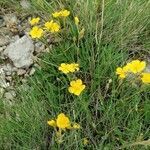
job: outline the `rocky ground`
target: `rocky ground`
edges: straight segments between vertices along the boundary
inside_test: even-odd
[[[22,82],[22,83],[26,82],[26,77],[32,76],[36,70],[36,68],[37,68],[41,67],[36,63],[36,59],[38,55],[42,53],[49,50],[40,42],[34,41],[29,37],[28,33],[30,29],[29,21],[30,17],[26,17],[26,18],[22,20],[21,17],[12,12],[6,13],[4,9],[0,15],[0,95],[1,99],[2,97],[6,99],[11,100],[15,98],[16,94],[15,88],[16,84],[15,85],[16,75]],[[22,3],[23,7],[28,7],[23,4]]]

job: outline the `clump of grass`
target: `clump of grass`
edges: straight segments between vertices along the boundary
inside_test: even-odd
[[[116,67],[125,64],[130,57],[129,52],[131,46],[136,48],[140,44],[144,48],[147,43],[147,35],[149,23],[149,18],[148,3],[144,0],[139,1],[133,0],[122,1],[108,0],[102,0],[100,3],[98,0],[90,1],[83,0],[79,1],[67,0],[63,1],[59,0],[49,3],[46,0],[42,1],[31,1],[36,11],[40,9],[43,13],[43,18],[56,10],[64,8],[70,10],[73,15],[79,17],[80,21],[80,26],[85,29],[84,35],[81,40],[74,42],[73,37],[75,37],[77,32],[71,15],[68,21],[70,30],[65,32],[59,37],[62,39],[59,43],[55,43],[50,53],[43,54],[42,58],[40,58],[42,69],[37,71],[35,75],[28,80],[28,85],[25,90],[18,88],[18,96],[15,101],[15,105],[11,106],[7,106],[0,102],[1,113],[0,136],[1,149],[85,149],[118,149],[124,147],[128,149],[148,149],[147,143],[139,147],[138,141],[148,140],[149,136],[149,101],[150,97],[148,92],[150,88],[147,86],[140,87],[136,85],[130,85],[128,81],[120,82],[115,74]],[[77,132],[70,132],[65,135],[63,143],[57,144],[54,137],[54,132],[47,124],[47,120],[62,112],[68,114],[74,120],[81,124],[82,129]],[[69,85],[68,78],[63,74],[58,71],[58,66],[63,62],[71,63],[77,62],[81,65],[80,72],[75,75],[83,80],[86,84],[87,89],[83,93],[80,98],[70,94],[67,89]],[[85,147],[83,142],[83,138],[88,138],[89,142]],[[146,48],[143,50],[148,52]],[[39,6],[40,2],[43,5]],[[135,55],[134,57],[139,57]]]

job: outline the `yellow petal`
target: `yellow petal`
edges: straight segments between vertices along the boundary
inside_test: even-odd
[[[47,122],[48,124],[49,125],[53,127],[56,127],[56,123],[55,120],[51,120]]]
[[[58,115],[56,121],[57,127],[63,129],[67,128],[71,126],[70,123],[70,121],[68,117],[63,113],[62,113]]]
[[[150,83],[150,73],[142,73],[142,75],[141,79],[143,83]]]
[[[74,123],[73,126],[74,129],[80,129],[81,127],[78,123]]]
[[[77,16],[75,17],[74,18],[75,23],[78,27],[79,22],[79,18]]]

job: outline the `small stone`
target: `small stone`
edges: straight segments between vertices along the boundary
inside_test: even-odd
[[[4,97],[8,100],[13,100],[16,95],[15,91],[8,91],[10,92],[6,92],[4,95]]]
[[[17,75],[21,76],[25,74],[26,72],[26,70],[22,69],[18,69],[17,74]]]
[[[34,74],[36,70],[34,69],[36,68],[32,68],[29,73],[30,76]]]
[[[26,36],[24,36],[15,42],[10,44],[11,45],[8,45],[4,52],[4,56],[5,55],[10,59],[11,59],[15,67],[20,68],[28,68],[32,63],[33,65],[33,56],[34,46],[32,41],[29,37],[25,35]]]
[[[40,43],[36,43],[35,46],[35,51],[36,53],[40,53],[44,51],[45,47],[45,45]]]
[[[41,66],[39,64],[35,63],[34,66],[35,67],[39,69],[41,69]]]

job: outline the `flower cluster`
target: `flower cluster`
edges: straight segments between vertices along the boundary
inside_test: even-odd
[[[52,33],[56,33],[60,31],[61,27],[59,22],[58,21],[54,21],[52,18],[51,20],[44,23],[44,25],[38,25],[40,20],[40,18],[38,17],[36,18],[32,18],[29,22],[31,26],[33,26],[29,33],[29,34],[33,39],[37,38],[38,39],[42,37],[47,33],[49,32]],[[55,19],[56,18],[63,17],[65,18],[69,16],[70,15],[70,11],[66,10],[63,10],[59,11],[52,13],[52,17]],[[78,27],[79,22],[79,18],[77,16],[75,17],[74,18],[75,23]]]
[[[146,66],[146,62],[144,61],[136,60],[134,60],[128,63],[124,66],[122,67],[118,67],[116,70],[116,74],[120,76],[118,77],[122,79],[126,78],[129,74],[137,75],[141,79],[143,83],[150,83],[150,73],[146,73],[142,72],[144,71]]]
[[[83,83],[81,79],[75,79],[77,80],[72,80],[70,83],[70,85],[68,89],[68,91],[72,94],[79,96],[84,89],[85,89],[85,85]],[[63,63],[59,66],[58,70],[59,70],[64,73],[66,74],[71,73],[72,73],[79,70],[79,64],[73,63],[69,64]]]
[[[52,33],[59,32],[60,28],[61,28],[59,24],[58,23],[53,21],[52,19],[51,21],[45,22],[44,27],[37,26],[37,25],[32,27],[32,28],[29,33],[32,38],[34,39],[35,38],[39,39],[40,38],[45,34],[43,33],[47,33],[47,31]],[[39,21],[39,19],[37,18],[33,18],[30,22],[31,25],[34,25],[38,23]]]
[[[39,17],[35,18],[32,18],[29,22],[32,27],[29,33],[30,36],[34,39],[39,39],[43,37],[46,37],[50,32],[53,36],[55,32],[56,33],[60,33],[59,32],[63,26],[63,24],[61,28],[61,22],[63,22],[55,19],[60,18],[65,18],[69,16],[70,15],[70,11],[66,10],[63,10],[59,11],[52,13],[52,19],[49,20],[41,24],[40,23],[41,19]],[[72,123],[68,117],[63,113],[59,113],[57,117],[48,121],[47,120],[47,124],[53,128],[56,134],[56,139],[60,144],[62,141],[62,139],[66,131],[69,130],[79,129],[81,128],[79,124],[77,123]],[[72,94],[79,96],[84,89],[85,89],[85,85],[83,83],[81,79],[76,78],[74,74],[70,74],[80,70],[79,69],[79,64],[75,63],[62,63],[57,69],[63,73],[68,75],[69,79],[69,81],[71,77],[72,79],[70,82],[70,86],[68,87],[68,91]],[[78,28],[80,22],[78,17],[76,15],[74,18],[74,22],[77,28]],[[79,32],[79,37],[82,38],[84,31],[85,30],[81,30],[81,32]],[[84,145],[86,145],[88,144],[88,140],[85,138],[83,141]]]
[[[66,10],[60,10],[62,11],[55,12],[51,15],[55,18],[62,17],[66,17],[70,15],[70,11]]]
[[[73,63],[70,64],[62,63],[58,69],[64,73],[66,73],[64,74],[72,73],[79,70],[79,64]]]
[[[70,130],[75,129],[79,129],[81,128],[79,124],[77,123],[72,123],[68,117],[63,113],[61,113],[56,117],[58,118],[47,121],[48,125],[52,127],[53,127],[56,132],[57,138],[59,139],[57,139],[60,143],[62,140],[62,136],[63,138],[62,131],[66,131],[68,129]]]
[[[52,33],[57,32],[60,30],[60,25],[52,20],[50,22],[46,22],[45,25],[46,29]]]

